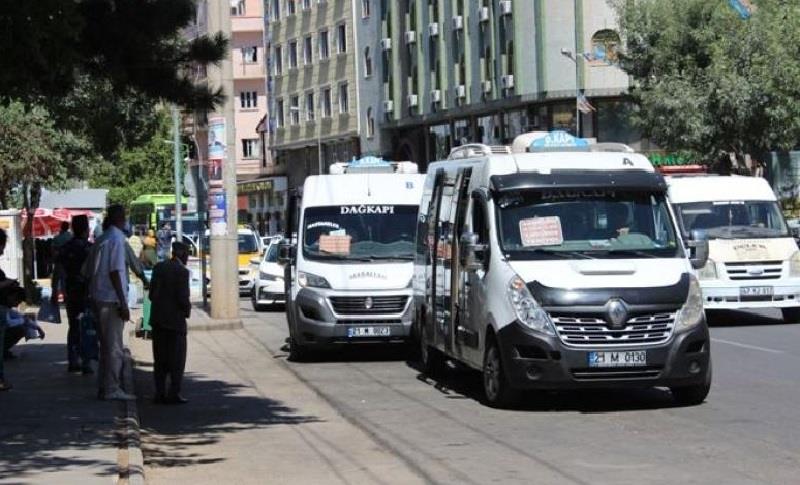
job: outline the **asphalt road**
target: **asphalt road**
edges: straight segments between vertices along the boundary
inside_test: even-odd
[[[800,483],[800,324],[782,324],[777,313],[730,313],[719,315],[712,321],[713,388],[705,404],[693,407],[675,407],[667,390],[526,394],[524,404],[515,410],[497,410],[484,406],[478,373],[454,370],[436,382],[420,374],[400,348],[360,348],[333,352],[314,363],[286,363],[287,367],[342,414],[388,448],[430,483],[484,484],[489,483],[577,483],[581,484],[676,483]],[[244,299],[242,305],[246,331],[269,352],[285,360],[286,323],[282,310],[255,314]]]

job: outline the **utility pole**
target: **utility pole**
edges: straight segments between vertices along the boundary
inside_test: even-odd
[[[213,117],[224,119],[224,154],[222,160],[222,186],[211,189],[220,191],[214,197],[221,202],[216,207],[223,210],[210,220],[210,245],[211,317],[215,319],[239,319],[238,255],[237,216],[237,196],[235,154],[236,140],[234,116],[233,69],[230,53],[218,66],[209,66],[208,73],[209,82],[214,87],[222,88],[225,98],[224,105],[214,113]],[[227,38],[231,39],[230,0],[209,0],[208,31],[212,33],[219,31]],[[216,142],[223,143],[223,139]]]
[[[579,17],[578,0],[574,0],[573,4],[574,8],[574,57],[576,77],[576,137],[581,138],[581,112],[580,108],[581,86],[581,77],[579,57],[579,37],[580,33],[579,24]]]
[[[182,219],[182,187],[181,168],[182,162],[180,138],[180,123],[179,114],[177,106],[172,105],[173,136],[174,179],[175,189],[175,221],[176,241],[183,242]]]

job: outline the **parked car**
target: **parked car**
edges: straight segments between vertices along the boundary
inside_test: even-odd
[[[285,303],[284,268],[278,262],[280,238],[272,240],[261,258],[253,258],[250,262],[258,266],[258,271],[254,273],[253,288],[251,295],[252,306],[255,311],[264,311],[270,306]]]

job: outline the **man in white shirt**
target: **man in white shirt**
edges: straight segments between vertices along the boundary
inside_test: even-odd
[[[90,292],[97,309],[100,328],[101,348],[101,394],[105,399],[116,400],[135,400],[135,395],[124,392],[120,386],[120,380],[123,364],[123,332],[125,323],[130,319],[130,312],[127,303],[127,273],[126,252],[127,240],[123,231],[126,221],[125,209],[119,205],[113,205],[108,208],[107,215],[109,226],[100,243],[94,263]]]

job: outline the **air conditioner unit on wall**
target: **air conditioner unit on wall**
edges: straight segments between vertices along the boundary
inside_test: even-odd
[[[459,15],[452,17],[452,29],[455,31],[462,30],[463,28],[463,16]]]
[[[384,112],[388,113],[392,113],[394,105],[393,100],[384,100],[383,103],[383,108]]]
[[[482,90],[482,92],[486,94],[491,93],[492,89],[492,81],[488,80],[481,82]]]
[[[501,0],[499,4],[501,15],[511,15],[512,13],[512,1],[510,0]]]
[[[430,94],[432,103],[440,103],[441,101],[441,90],[437,89],[433,90],[432,90]]]
[[[416,107],[418,104],[418,97],[416,94],[412,94],[407,96],[407,102],[409,107]]]
[[[416,32],[414,31],[406,31],[404,34],[404,39],[406,44],[414,44],[416,41]]]
[[[502,87],[505,89],[509,89],[514,88],[514,76],[512,75],[503,75],[501,79]]]
[[[439,35],[439,25],[437,22],[433,22],[428,25],[428,32],[430,37],[435,37]]]
[[[479,14],[478,14],[480,23],[481,22],[488,22],[490,19],[490,14],[489,7],[481,7],[479,10]]]
[[[390,38],[382,38],[380,42],[381,49],[385,51],[390,50],[391,50],[392,46],[392,39]]]
[[[455,91],[457,99],[458,98],[466,98],[466,86],[464,85],[457,85]]]

